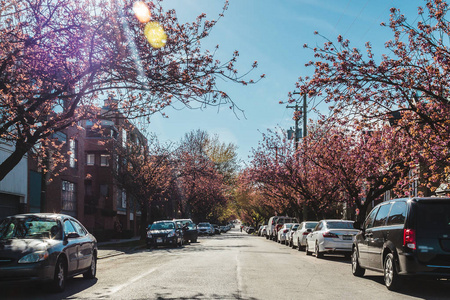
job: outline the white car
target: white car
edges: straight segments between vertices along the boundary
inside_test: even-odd
[[[313,230],[318,223],[318,221],[305,221],[301,223],[297,229],[298,230],[293,233],[292,240],[292,245],[291,245],[293,249],[297,248],[299,251],[303,250],[306,244],[306,238],[309,233]]]
[[[293,225],[286,234],[286,238],[285,245],[291,247],[292,247],[292,241],[293,235],[297,230],[300,224],[298,223],[294,223]]]
[[[306,248],[305,250],[307,255],[315,254],[316,258],[322,258],[324,253],[333,254],[343,254],[350,259],[352,251],[352,245],[354,237],[359,231],[353,227],[354,221],[342,220],[321,220],[316,226],[312,232],[307,235],[306,242]]]
[[[291,227],[295,224],[293,223],[286,223],[281,227],[282,228],[278,230],[277,235],[277,242],[283,244],[286,242],[286,235]]]

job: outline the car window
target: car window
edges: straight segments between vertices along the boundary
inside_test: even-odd
[[[311,229],[316,228],[314,227],[318,224],[315,222],[311,223],[306,223],[305,229],[306,228],[307,229]]]
[[[376,214],[378,211],[379,207],[376,207],[376,208],[372,210],[368,217],[367,216],[366,220],[364,224],[364,229],[368,229],[373,227],[373,222],[375,218]]]
[[[73,220],[71,220],[71,222],[77,233],[81,236],[85,236],[87,233],[81,225],[77,222]]]
[[[373,227],[384,226],[386,225],[386,223],[391,204],[389,203],[390,204],[382,205],[380,207],[373,223]]]
[[[450,232],[450,203],[428,202],[420,202],[417,211],[418,215],[417,216],[418,228],[429,229],[437,231]]]
[[[393,203],[392,207],[390,211],[387,223],[387,225],[404,224],[406,217],[407,210],[407,206],[406,202],[402,201],[398,201],[394,203]]]
[[[351,222],[333,221],[331,222],[327,222],[327,227],[330,229],[353,229],[353,223]]]
[[[323,223],[321,222],[317,224],[314,230],[315,231],[321,230],[323,227]]]
[[[77,232],[73,225],[72,224],[69,220],[65,220],[64,223],[64,232],[66,236],[70,233]]]

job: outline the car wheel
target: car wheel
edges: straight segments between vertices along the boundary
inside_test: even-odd
[[[83,277],[86,279],[91,279],[95,278],[96,274],[96,270],[97,260],[95,255],[93,255],[92,258],[91,265],[89,269],[83,274]]]
[[[311,254],[312,256],[312,252],[309,251],[308,245],[308,241],[306,241],[306,244],[305,249],[306,255],[310,256]]]
[[[359,257],[358,252],[356,247],[354,247],[352,254],[352,273],[354,276],[361,277],[365,274],[365,269],[360,266],[358,259]]]
[[[396,290],[401,284],[401,280],[396,268],[395,261],[394,257],[392,253],[388,253],[384,261],[384,278],[385,286],[386,286],[388,290]]]
[[[265,239],[269,239],[269,235],[264,236],[267,238]]]
[[[320,252],[318,243],[316,241],[315,248],[315,254],[316,258],[321,258],[323,257],[323,253]]]
[[[297,247],[297,245],[296,247],[292,239],[292,246],[291,244],[292,249],[296,249]]]
[[[197,243],[197,238],[196,238],[192,240],[191,243]]]
[[[56,292],[60,292],[64,291],[67,277],[66,272],[66,267],[63,258],[59,258],[56,264],[55,269],[53,281],[51,283],[51,287],[52,291]]]
[[[297,240],[298,246],[297,248],[299,252],[300,251],[302,250],[302,247],[300,243],[300,240]]]

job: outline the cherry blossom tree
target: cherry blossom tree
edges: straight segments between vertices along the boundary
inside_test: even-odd
[[[172,158],[172,152],[169,146],[160,144],[157,138],[153,135],[149,140],[140,135],[139,142],[132,142],[128,141],[124,148],[121,144],[117,144],[113,148],[119,164],[115,177],[120,186],[128,193],[141,212],[141,222],[140,231],[141,239],[146,238],[146,230],[148,222],[148,216],[149,208],[153,200],[162,199],[167,199],[174,190],[175,170]]]
[[[234,52],[229,60],[222,62],[216,58],[216,49],[204,50],[201,42],[210,35],[212,29],[227,9],[227,2],[217,20],[207,20],[204,13],[191,23],[180,24],[174,10],[163,11],[159,0],[148,2],[152,26],[156,24],[168,38],[160,41],[161,48],[153,48],[146,37],[146,24],[136,18],[132,9],[134,0],[118,1],[93,0],[85,1],[49,0],[37,1],[31,0],[21,1],[13,0],[0,5],[0,139],[12,144],[15,150],[0,166],[0,181],[33,146],[46,144],[54,133],[76,124],[81,119],[98,118],[100,101],[111,95],[118,100],[117,105],[125,117],[145,122],[153,114],[163,111],[167,106],[186,107],[190,108],[226,105],[235,111],[240,109],[227,94],[216,85],[218,77],[240,84],[254,83],[258,80],[246,79],[247,72],[241,75],[235,67],[239,52]],[[248,69],[253,70],[258,65],[255,61]]]
[[[450,53],[447,40],[450,30],[447,14],[449,10],[448,2],[440,0],[426,0],[423,7],[418,7],[418,15],[413,24],[397,9],[392,8],[389,23],[381,26],[387,26],[392,30],[393,39],[385,43],[387,53],[377,58],[370,43],[366,44],[365,52],[350,46],[350,41],[339,35],[336,42],[327,39],[323,47],[312,48],[314,60],[306,64],[315,68],[312,77],[300,78],[297,87],[302,93],[312,97],[323,97],[325,102],[329,103],[333,113],[330,121],[344,126],[350,122],[355,124],[357,130],[372,130],[373,126],[383,124],[390,121],[393,126],[404,130],[404,136],[401,142],[414,143],[413,147],[405,147],[415,158],[405,162],[405,167],[412,163],[420,164],[420,176],[424,178],[424,185],[431,193],[440,182],[448,177],[450,161],[449,150],[450,111],[449,66]],[[400,153],[400,156],[407,156],[407,153]]]

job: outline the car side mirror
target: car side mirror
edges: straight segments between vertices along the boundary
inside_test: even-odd
[[[65,240],[76,238],[77,238],[81,236],[77,233],[75,232],[71,232],[69,233],[65,236]]]

